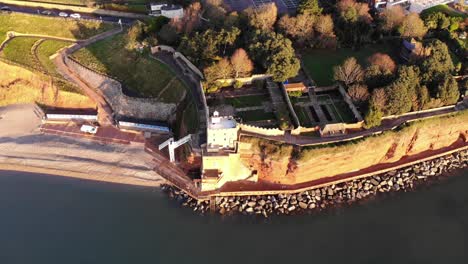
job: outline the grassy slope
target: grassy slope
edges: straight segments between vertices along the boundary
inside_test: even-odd
[[[377,52],[386,53],[391,56],[394,52],[392,48],[388,45],[382,44],[377,44],[361,48],[360,50],[356,51],[349,49],[327,50],[311,50],[306,52],[303,56],[303,62],[306,70],[316,83],[319,86],[328,86],[333,84],[332,77],[333,79],[333,67],[343,63],[346,58],[351,57],[355,57],[363,66],[366,65],[368,57]]]
[[[73,54],[73,57],[85,65],[99,72],[112,76],[121,81],[129,89],[140,96],[158,98],[165,102],[172,103],[177,103],[181,100],[186,88],[184,84],[178,79],[172,80],[174,75],[168,67],[156,60],[151,58],[145,53],[141,54],[133,50],[126,49],[126,34],[120,34],[115,36],[93,44]],[[168,87],[165,86],[170,82]]]
[[[1,54],[2,58],[4,58],[10,61],[31,67],[32,69],[40,70],[41,67],[39,63],[33,55],[31,51],[32,46],[40,39],[36,38],[25,38],[21,37],[19,38],[15,38],[8,43],[5,47]]]
[[[60,41],[51,40],[47,40],[43,42],[42,42],[37,49],[37,55],[38,59],[42,66],[44,70],[48,72],[48,73],[57,77],[61,77],[60,76],[56,71],[55,64],[54,66],[53,62],[48,58],[62,48],[67,46],[71,44],[70,42]]]
[[[114,26],[110,24],[91,21],[80,20],[80,21],[40,16],[13,13],[11,14],[0,14],[0,37],[3,41],[7,31],[14,31],[22,33],[39,34],[70,38],[83,39],[88,38],[99,33],[112,29]]]
[[[439,5],[432,7],[425,10],[421,13],[421,17],[422,16],[433,13],[440,12],[452,17],[458,17],[467,18],[468,16],[468,15],[460,13],[454,10],[446,5]]]

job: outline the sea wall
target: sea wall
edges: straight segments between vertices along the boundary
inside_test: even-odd
[[[229,196],[217,197],[209,201],[197,201],[184,192],[169,186],[162,187],[168,192],[170,197],[176,199],[183,206],[191,207],[195,211],[203,213],[214,210],[221,214],[261,215],[265,217],[275,214],[295,214],[309,212],[315,212],[342,205],[347,205],[375,197],[384,193],[404,191],[405,192],[415,190],[417,186],[435,182],[441,178],[447,172],[468,167],[468,150],[459,151],[432,160],[421,162],[404,168],[349,181],[295,193],[282,193],[271,195]]]
[[[289,157],[283,157],[290,162],[277,162],[261,152],[260,148],[247,145],[258,144],[259,139],[254,139],[249,142],[243,142],[244,147],[240,148],[243,162],[258,172],[259,180],[277,184],[291,185],[300,184],[335,176],[368,169],[400,162],[405,158],[423,154],[425,151],[438,150],[456,144],[467,144],[468,124],[468,111],[455,115],[440,117],[413,122],[398,130],[385,132],[379,135],[339,144],[300,148],[295,150]],[[276,151],[272,146],[268,152]]]

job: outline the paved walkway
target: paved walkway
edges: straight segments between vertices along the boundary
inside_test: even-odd
[[[258,137],[270,140],[278,141],[291,144],[302,146],[307,146],[340,142],[341,141],[347,141],[364,137],[369,136],[380,133],[384,131],[393,129],[403,124],[403,123],[419,119],[433,117],[453,113],[457,111],[453,107],[448,109],[442,109],[434,112],[418,113],[408,115],[396,118],[388,119],[384,119],[381,125],[377,127],[370,129],[364,130],[341,136],[329,137],[309,137],[297,135],[291,135],[290,133],[286,133],[285,136],[267,136],[249,132],[241,131],[241,135]]]

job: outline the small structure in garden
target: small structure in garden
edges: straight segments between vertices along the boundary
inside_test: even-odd
[[[330,137],[337,136],[341,136],[346,134],[346,129],[344,124],[342,123],[337,123],[333,124],[326,124],[322,126],[321,126],[319,131],[321,136],[324,137]]]
[[[284,84],[284,86],[287,92],[300,92],[304,93],[308,92],[308,88],[303,82],[300,82],[296,83],[288,83]]]

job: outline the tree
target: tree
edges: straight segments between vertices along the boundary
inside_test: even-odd
[[[320,15],[322,13],[322,9],[319,5],[318,0],[302,0],[299,5],[297,10],[299,14],[305,14],[309,15],[316,16]]]
[[[359,82],[363,80],[364,72],[362,68],[354,57],[349,57],[351,58],[346,59],[342,65],[334,67],[334,80],[343,82],[346,86]]]
[[[295,17],[291,17],[288,15],[283,16],[279,21],[278,24],[279,29],[285,33],[288,36],[296,40],[298,44],[303,45],[306,43],[310,43],[314,36],[314,28],[313,28],[315,17],[310,15],[301,14]]]
[[[387,114],[402,114],[410,111],[412,107],[412,102],[408,93],[407,87],[396,82],[386,87],[387,101],[386,110]]]
[[[393,75],[392,72],[388,71],[382,71],[378,65],[371,65],[365,69],[364,78],[366,85],[370,88],[376,88],[385,86],[389,84],[393,81],[394,77],[394,73]]]
[[[163,43],[170,45],[174,45],[178,42],[179,38],[177,32],[173,26],[169,24],[165,24],[167,25],[163,25],[161,29],[157,35],[159,40]]]
[[[275,3],[270,3],[268,4],[264,4],[257,8],[253,8],[251,7],[246,9],[245,11],[247,15],[249,25],[254,28],[267,31],[271,31],[276,21],[278,11]]]
[[[224,45],[223,50],[223,56],[226,52],[226,49],[228,45],[233,45],[237,39],[241,32],[239,28],[235,27],[232,27],[228,29],[222,28],[218,35],[219,39],[219,43]]]
[[[460,98],[460,94],[458,84],[454,77],[448,74],[447,74],[444,79],[442,83],[439,84],[438,89],[437,97],[441,100],[444,105],[451,105],[456,103],[459,99]]]
[[[219,58],[218,56],[219,50],[218,48],[220,40],[218,33],[210,29],[209,29],[201,33],[197,32],[190,37],[186,35],[183,37],[178,49],[182,53],[188,57],[189,57],[192,62],[197,65],[206,65]]]
[[[335,35],[333,30],[334,28],[333,20],[331,16],[332,15],[321,15],[321,16],[317,18],[314,24],[314,29],[319,33],[322,35],[327,36],[333,36]]]
[[[368,129],[374,127],[378,126],[381,124],[381,120],[383,116],[383,114],[381,110],[373,105],[372,102],[370,102],[368,110],[364,118],[365,123],[364,127]]]
[[[138,20],[134,23],[133,23],[127,33],[128,39],[128,41],[127,48],[132,49],[134,48],[137,43],[143,40],[144,36],[144,30],[145,24],[142,22]]]
[[[383,21],[382,28],[386,31],[390,32],[395,29],[401,25],[405,17],[405,10],[399,5],[393,5],[395,6],[387,7],[382,13],[382,19]]]
[[[379,89],[374,89],[371,96],[370,101],[375,108],[381,111],[382,111],[385,109],[387,102],[387,96],[384,88],[377,88]]]
[[[427,28],[430,29],[447,29],[450,25],[451,21],[450,20],[444,13],[440,12],[434,12],[436,13],[431,13],[423,17],[424,22]]]
[[[263,32],[258,30],[252,34],[250,38],[251,42],[248,49],[251,56],[257,64],[263,66],[266,70],[267,73],[272,75],[274,81],[282,82],[292,77],[296,76],[300,68],[300,62],[295,55],[295,52],[291,41],[280,34],[269,31]]]
[[[202,11],[202,7],[200,3],[201,2],[195,2],[190,5],[184,10],[184,16],[181,18],[175,18],[170,21],[171,25],[175,28],[178,33],[184,33],[188,34],[190,33],[200,26],[200,15]]]
[[[254,67],[253,62],[252,62],[244,49],[240,48],[241,49],[237,49],[231,57],[230,62],[231,62],[234,73],[234,78],[251,76],[250,75]]]
[[[453,62],[448,49],[447,45],[439,40],[435,40],[430,42],[427,47],[431,52],[430,56],[424,59],[421,65],[422,77],[423,82],[434,85],[434,83],[441,81],[447,74],[454,70]]]
[[[398,30],[403,37],[408,37],[421,38],[427,33],[427,29],[417,13],[411,13],[405,17],[401,24],[401,25]]]
[[[367,86],[359,84],[354,84],[349,87],[347,93],[348,91],[348,94],[351,98],[353,102],[354,103],[360,105],[367,101],[368,100],[370,96]]]
[[[370,65],[374,65],[378,67],[381,72],[389,72],[394,73],[396,69],[396,65],[389,55],[381,53],[376,53],[374,54],[368,58],[368,63],[369,61]]]
[[[354,23],[360,21],[370,24],[372,21],[372,17],[369,13],[369,7],[367,3],[358,3],[354,0],[341,0],[338,4],[337,6],[340,17],[346,21],[347,22]]]
[[[220,62],[214,63],[204,69],[204,73],[206,81],[211,84],[220,79],[227,79],[232,77],[233,75],[233,68],[231,64],[227,58],[224,58],[219,61]]]

